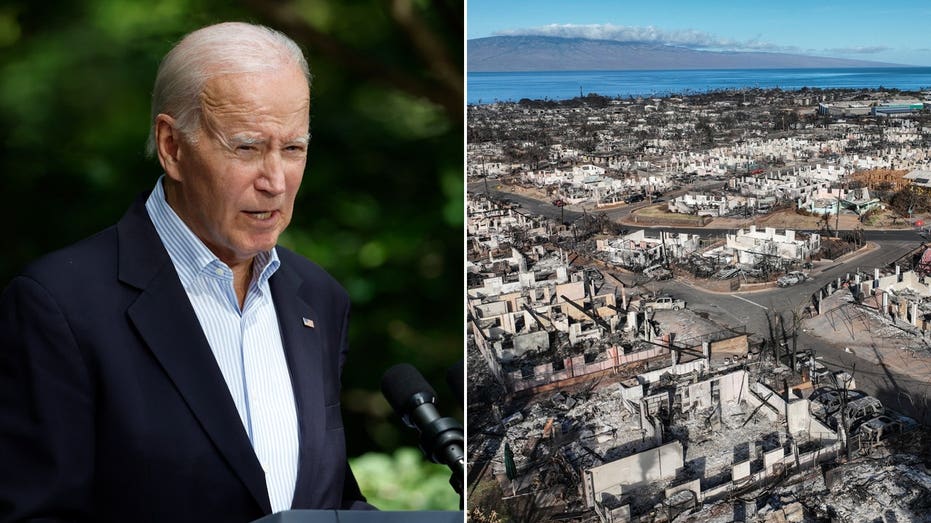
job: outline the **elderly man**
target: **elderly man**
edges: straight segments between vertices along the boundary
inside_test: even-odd
[[[305,166],[309,139],[309,72],[301,51],[289,38],[265,27],[227,22],[190,33],[164,58],[155,81],[149,148],[165,171],[149,195],[134,203],[116,226],[35,262],[7,286],[0,306],[0,521],[28,520],[147,521],[248,521],[289,508],[367,508],[347,464],[339,401],[340,373],[346,356],[349,306],[347,293],[319,267],[275,243],[288,224]]]

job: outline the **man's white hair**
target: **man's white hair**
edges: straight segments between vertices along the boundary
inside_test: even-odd
[[[188,34],[166,55],[159,66],[152,95],[150,131],[145,150],[149,156],[154,156],[156,150],[155,135],[155,119],[160,114],[167,114],[175,119],[177,127],[183,136],[191,139],[201,123],[201,95],[208,80],[218,75],[267,71],[295,65],[301,69],[309,85],[311,80],[308,64],[299,46],[284,34],[268,27],[239,22],[228,22],[205,27]]]

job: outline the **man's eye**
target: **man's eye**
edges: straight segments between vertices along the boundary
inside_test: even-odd
[[[256,150],[256,147],[252,145],[240,145],[236,147],[237,152],[238,151],[250,152]]]
[[[293,145],[285,145],[282,151],[284,155],[285,154],[295,157],[299,157],[305,155],[307,150],[307,147],[301,144],[295,144]]]

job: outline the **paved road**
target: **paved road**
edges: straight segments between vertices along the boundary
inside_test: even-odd
[[[785,288],[776,288],[744,293],[713,293],[677,280],[647,283],[646,288],[669,293],[688,302],[688,308],[703,315],[719,324],[735,328],[744,326],[755,339],[768,338],[767,313],[772,319],[784,314],[787,327],[791,328],[792,311],[801,311],[812,295],[829,282],[859,269],[871,272],[873,267],[884,267],[918,246],[915,240],[884,240],[875,241],[878,247],[847,262],[817,267],[812,271],[813,278],[801,284]],[[829,338],[817,337],[803,330],[798,339],[799,351],[813,350],[829,368],[846,370],[854,374],[858,388],[877,397],[887,406],[926,422],[931,422],[931,385],[927,378],[931,373],[931,360],[917,358],[911,368],[915,374],[908,376],[891,371],[882,361],[879,352],[863,354],[847,352],[842,344],[832,343]]]
[[[776,287],[749,292],[711,292],[682,280],[669,280],[661,282],[645,282],[641,285],[648,291],[667,292],[688,302],[690,309],[706,314],[711,319],[732,327],[746,326],[750,332],[767,333],[766,313],[777,314],[784,312],[799,311],[810,301],[810,297],[826,284],[839,278],[845,278],[858,270],[871,273],[873,268],[884,267],[889,263],[900,258],[918,245],[915,241],[892,240],[881,240],[876,243],[877,247],[845,263],[817,264],[810,273],[813,278],[794,286],[783,288]],[[628,276],[625,280],[632,281],[636,279]]]

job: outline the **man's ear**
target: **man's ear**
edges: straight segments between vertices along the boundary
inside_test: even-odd
[[[160,163],[166,175],[173,180],[177,181],[181,181],[181,176],[178,165],[180,158],[182,137],[180,131],[176,127],[174,118],[165,114],[158,114],[155,120],[155,138],[156,152]]]

